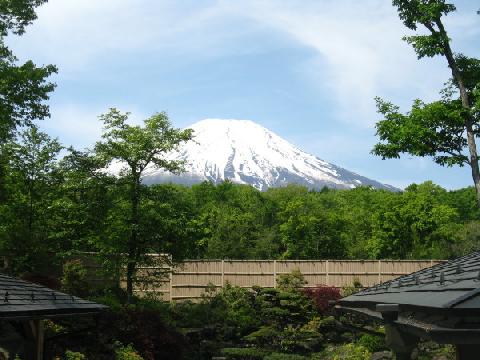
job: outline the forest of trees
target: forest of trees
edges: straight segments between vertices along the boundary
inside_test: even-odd
[[[182,172],[182,162],[167,160],[164,155],[192,137],[192,131],[172,128],[166,112],[155,113],[140,125],[129,124],[127,114],[114,109],[101,116],[104,134],[90,150],[81,150],[66,146],[40,130],[38,121],[49,117],[49,99],[56,85],[50,79],[58,71],[54,65],[37,66],[31,61],[21,62],[7,46],[6,37],[22,35],[37,16],[36,9],[48,0],[0,0],[0,267],[3,272],[49,285],[111,306],[101,319],[87,328],[77,329],[77,320],[46,323],[47,334],[57,341],[55,352],[64,358],[86,359],[85,355],[67,349],[81,350],[91,359],[144,359],[167,358],[178,359],[185,350],[192,359],[210,359],[219,353],[240,359],[333,359],[335,351],[355,353],[355,359],[370,359],[370,351],[385,350],[385,343],[368,337],[358,338],[338,324],[315,299],[336,299],[349,293],[326,287],[305,291],[299,289],[304,283],[300,273],[284,275],[273,289],[246,289],[228,285],[216,294],[207,292],[199,303],[167,304],[152,298],[135,298],[132,290],[137,264],[148,259],[147,253],[170,254],[173,260],[196,259],[447,259],[480,249],[480,175],[476,142],[480,131],[480,60],[454,53],[442,19],[456,8],[442,0],[392,0],[404,25],[413,32],[423,26],[428,32],[406,37],[419,57],[444,56],[453,75],[441,93],[441,100],[430,103],[415,100],[410,111],[404,114],[394,103],[377,98],[377,109],[384,119],[375,125],[379,142],[372,151],[383,158],[397,158],[404,154],[429,157],[443,166],[464,165],[471,167],[474,186],[456,190],[447,190],[429,181],[408,186],[404,191],[395,192],[364,187],[348,190],[323,189],[316,191],[295,185],[261,191],[227,181],[218,185],[206,182],[189,187],[173,184],[146,185],[141,182],[143,171],[151,166],[175,172]],[[85,269],[76,255],[85,252],[97,253],[105,270],[126,270],[126,292],[116,286],[88,290]],[[120,164],[125,166],[119,171],[108,171]]]
[[[43,273],[76,251],[93,251],[105,255],[105,259],[121,254],[130,274],[134,273],[136,264],[148,252],[170,253],[176,261],[184,258],[287,259],[449,258],[477,248],[480,225],[474,187],[449,192],[430,182],[409,186],[402,193],[362,188],[345,191],[325,189],[316,192],[294,185],[262,192],[250,187],[226,182],[217,186],[207,183],[186,187],[170,184],[147,186],[140,182],[143,170],[149,165],[180,172],[183,164],[165,161],[161,156],[192,137],[191,130],[172,129],[166,113],[158,113],[145,120],[143,127],[127,125],[128,115],[113,109],[101,116],[105,132],[92,150],[82,151],[65,146],[37,128],[37,121],[49,116],[48,99],[55,86],[48,78],[57,71],[53,65],[38,68],[31,61],[21,64],[5,44],[5,37],[23,35],[26,26],[36,19],[35,9],[46,0],[25,0],[21,4],[8,0],[1,7],[0,32],[0,62],[3,81],[0,86],[0,254],[5,260],[5,268],[14,273]],[[412,125],[411,116],[398,114],[395,107],[379,100],[379,110],[386,118],[376,126],[381,141],[373,152],[386,158],[397,157],[402,153],[423,156],[439,156],[441,165],[454,165],[442,155],[448,148],[442,143],[423,151],[403,145],[412,143],[409,135],[406,142],[396,143],[399,134],[419,134],[418,129],[428,127],[430,117],[422,113],[413,117],[420,122]],[[436,6],[415,2],[393,1],[406,26],[414,30],[419,23],[428,27],[434,22],[439,29],[432,28],[433,35],[406,38],[419,53],[419,57],[450,54],[449,40],[439,19],[456,8],[441,1]],[[456,151],[467,147],[462,128],[478,118],[478,107],[474,106],[472,114],[463,112],[473,100],[477,101],[479,61],[459,56],[454,64],[450,90],[467,78],[471,101],[462,107],[455,102],[466,122],[440,109],[448,118],[446,130],[434,121],[432,140],[438,130],[442,136],[454,120],[455,134],[460,133]],[[117,177],[103,170],[113,161],[123,161],[127,166]],[[427,51],[432,45],[428,40],[442,30],[435,51]],[[417,140],[417,145],[424,149],[426,143]],[[476,163],[476,154],[469,163]]]
[[[171,253],[174,258],[289,259],[448,258],[478,248],[480,234],[479,210],[476,204],[474,187],[448,191],[430,182],[409,185],[402,193],[368,188],[310,191],[304,187],[292,185],[261,192],[249,186],[234,184],[228,181],[216,186],[207,182],[189,187],[173,184],[139,185],[139,221],[136,227],[138,247],[142,254],[149,252]],[[94,251],[110,255],[128,252],[131,221],[131,185],[126,177],[116,177],[99,170],[99,156],[69,149],[64,157],[59,157],[62,145],[33,126],[24,131],[18,141],[9,143],[10,154],[4,184],[4,200],[0,205],[0,253],[7,258],[9,267],[16,273],[41,272],[75,251]]]

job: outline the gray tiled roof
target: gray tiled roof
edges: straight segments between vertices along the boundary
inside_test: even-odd
[[[98,304],[39,285],[0,274],[0,319],[5,318],[37,318],[90,313],[95,313],[106,309],[106,306]]]
[[[480,309],[480,252],[477,252],[407,275],[398,278],[366,289],[340,300],[340,305],[352,307],[357,307],[361,306],[372,307],[376,304],[383,303],[397,304],[406,306],[451,309]]]

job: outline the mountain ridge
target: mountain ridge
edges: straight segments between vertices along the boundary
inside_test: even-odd
[[[284,139],[259,124],[249,120],[223,119],[204,119],[189,126],[195,131],[193,140],[181,145],[178,150],[169,153],[164,157],[169,160],[180,160],[185,161],[185,173],[176,175],[151,167],[147,169],[143,178],[143,182],[149,184],[171,182],[189,185],[207,180],[217,184],[228,179],[235,183],[248,184],[260,190],[265,190],[271,187],[280,187],[292,183],[306,186],[311,189],[320,189],[324,187],[346,189],[361,186],[371,186],[375,188],[399,191],[395,187],[370,179],[348,170],[327,162],[296,147]]]

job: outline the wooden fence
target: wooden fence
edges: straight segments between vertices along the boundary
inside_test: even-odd
[[[262,287],[275,287],[278,276],[289,273],[297,268],[304,276],[308,286],[325,285],[340,287],[351,285],[357,278],[363,286],[370,286],[443,262],[439,260],[298,260],[187,260],[171,268],[165,265],[161,267],[140,267],[138,272],[141,277],[149,279],[149,281],[136,283],[134,290],[138,295],[153,294],[167,300],[174,301],[199,299],[207,288],[220,288],[228,282],[233,285],[248,288],[256,285]],[[152,271],[156,273],[163,272],[166,276],[150,276]],[[125,281],[121,279],[121,286],[125,287]],[[89,268],[94,267],[90,261]]]

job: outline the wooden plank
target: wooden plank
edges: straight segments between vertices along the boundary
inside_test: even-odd
[[[156,284],[151,284],[145,290],[137,287],[137,293],[157,292],[165,295],[168,291],[170,300],[181,298],[198,298],[198,291],[206,289],[208,281],[213,283],[215,287],[220,288],[227,282],[237,285],[243,288],[250,288],[254,285],[266,287],[276,286],[276,279],[281,275],[290,273],[292,269],[297,268],[301,271],[310,286],[317,284],[325,284],[338,287],[350,284],[357,277],[363,285],[368,286],[396,277],[401,276],[445,261],[439,260],[257,260],[205,260],[200,259],[196,260],[187,260],[176,265],[173,272],[164,282],[167,286],[161,285],[161,281]],[[144,266],[142,268],[154,270],[166,270],[166,267]]]

